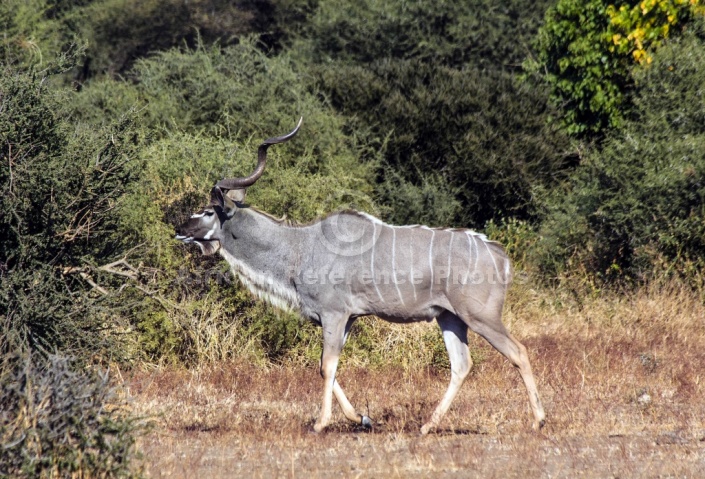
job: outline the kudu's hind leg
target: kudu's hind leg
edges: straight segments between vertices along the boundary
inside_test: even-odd
[[[467,325],[459,318],[453,314],[446,311],[436,319],[442,331],[444,341],[449,357],[451,365],[451,378],[449,386],[443,398],[435,410],[429,422],[423,425],[421,429],[421,434],[426,434],[431,430],[436,428],[447,411],[472,367],[472,360],[469,354],[467,343]]]
[[[477,321],[470,322],[470,328],[475,332],[483,337],[496,349],[506,357],[519,370],[527,391],[531,408],[535,419],[533,425],[534,430],[542,428],[545,423],[545,413],[539,396],[526,349],[522,344],[506,331],[506,329],[500,322],[500,327],[494,328],[484,323]]]

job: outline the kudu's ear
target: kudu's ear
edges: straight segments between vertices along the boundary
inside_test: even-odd
[[[246,188],[239,188],[235,189],[227,190],[226,196],[237,203],[244,203],[246,195]]]
[[[232,198],[230,194],[223,194],[222,190],[216,185],[211,191],[211,205],[219,206],[224,213],[229,216],[233,214],[236,207],[236,202]],[[244,200],[244,193],[242,196]],[[236,190],[230,190],[233,191],[238,191]]]

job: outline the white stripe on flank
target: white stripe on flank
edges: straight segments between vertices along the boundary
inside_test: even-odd
[[[479,248],[476,241],[475,234],[471,232],[471,236],[473,240],[475,252],[475,263],[473,267],[473,271],[474,273],[477,269],[477,265],[479,261]]]
[[[385,302],[378,288],[377,283],[377,279],[375,274],[374,261],[375,248],[376,242],[373,242],[371,249],[371,271],[372,279],[374,286],[379,298],[383,303]],[[377,223],[373,221],[373,238],[377,237],[376,236],[376,225]]]
[[[468,267],[464,280],[463,284],[466,285],[468,284],[468,278],[470,274],[470,267],[472,260],[472,245],[470,241],[470,235],[466,230],[466,236],[468,243],[468,256],[469,254],[468,261]]]
[[[395,254],[396,232],[396,228],[392,227],[393,234],[392,255],[392,270],[393,280],[400,300],[403,306],[405,305],[398,283],[396,275],[395,260]]]
[[[435,230],[431,230],[432,234],[432,235],[429,252],[429,264],[431,275],[431,285],[429,291],[429,295],[432,296],[433,294],[434,277],[433,262],[433,256],[432,252],[433,248],[433,243],[435,235]]]
[[[414,301],[416,301],[417,297],[415,281],[414,280],[413,269],[414,259],[413,255],[414,247],[413,242],[414,241],[410,242],[410,254],[411,252],[410,260],[410,264],[409,281],[411,282],[413,290],[414,296]]]
[[[494,256],[490,250],[487,244],[487,242],[483,241],[484,244],[492,260],[497,276],[498,281],[500,279],[500,275]]]
[[[451,230],[450,235],[450,239],[448,247],[448,254],[447,271],[446,288],[445,288],[447,292],[447,290],[448,284],[452,281],[451,276],[452,276],[450,268],[451,268],[451,257],[452,247],[453,237],[453,233]]]

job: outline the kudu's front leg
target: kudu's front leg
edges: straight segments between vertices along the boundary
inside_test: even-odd
[[[372,427],[371,419],[365,415],[358,414],[355,409],[347,398],[342,388],[336,379],[334,383],[333,393],[339,404],[346,418],[354,423],[359,424],[368,429]],[[350,319],[347,323],[343,340],[343,348],[349,335],[350,329],[355,319]]]
[[[320,373],[324,381],[324,386],[322,404],[320,415],[318,420],[314,426],[314,432],[320,432],[329,424],[332,413],[332,399],[336,384],[335,377],[340,354],[344,344],[346,328],[348,320],[347,318],[339,318],[322,322],[323,332],[323,348],[320,365]],[[339,385],[337,389],[341,389]]]
[[[347,338],[354,319],[347,319],[346,321],[324,323],[323,330],[324,345],[320,365],[320,373],[324,380],[323,402],[319,419],[314,426],[315,432],[320,432],[329,424],[332,413],[332,395],[334,395],[347,419],[368,428],[372,426],[370,418],[357,413],[335,378],[339,357]],[[341,323],[344,327],[341,332]]]

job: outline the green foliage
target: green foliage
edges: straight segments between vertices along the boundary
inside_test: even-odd
[[[74,78],[82,82],[97,75],[104,74],[116,75],[127,73],[137,59],[146,57],[154,52],[175,47],[194,47],[200,42],[230,44],[237,43],[240,36],[260,31],[263,40],[269,48],[279,48],[287,36],[287,32],[303,20],[308,9],[294,2],[246,0],[234,3],[226,0],[191,0],[187,2],[180,0],[76,0],[57,2],[42,0],[7,0],[0,4],[0,26],[4,34],[0,47],[0,57],[12,58],[25,65],[40,64],[47,59],[52,59],[69,44],[78,38],[89,44],[84,61],[74,72]]]
[[[430,366],[440,369],[450,369],[451,366],[450,361],[442,335],[433,330],[429,330],[424,336],[424,340],[430,345],[431,355],[431,359]]]
[[[211,187],[219,178],[246,174],[253,168],[257,146],[262,139],[291,129],[299,115],[305,116],[304,125],[296,140],[272,149],[267,173],[249,192],[248,198],[252,204],[277,215],[287,215],[295,220],[306,221],[343,205],[349,200],[339,195],[341,190],[355,191],[364,197],[370,194],[374,163],[360,163],[356,139],[343,133],[345,122],[306,90],[288,59],[282,56],[271,59],[262,54],[253,42],[243,42],[239,45],[222,50],[214,48],[185,52],[172,50],[138,63],[134,75],[137,83],[133,85],[113,80],[104,80],[86,88],[77,95],[74,117],[98,122],[95,112],[112,115],[135,104],[142,105],[142,127],[152,130],[152,141],[141,151],[146,163],[146,172],[128,200],[129,208],[123,209],[120,228],[137,242],[148,240],[154,252],[165,253],[173,248],[167,230],[204,204]],[[127,104],[111,103],[113,87],[117,88]],[[180,259],[160,264],[178,266]],[[360,207],[373,208],[369,198]]]
[[[361,129],[374,137],[382,137],[385,163],[389,166],[379,188],[384,203],[390,206],[390,219],[397,223],[427,223],[433,225],[482,226],[488,219],[504,216],[531,218],[535,212],[532,189],[543,185],[548,187],[558,180],[572,161],[568,139],[545,121],[550,113],[543,90],[520,83],[502,71],[459,70],[426,64],[417,60],[389,62],[377,62],[366,66],[322,68],[319,82],[321,90],[328,91],[332,103],[347,116],[360,118]]]
[[[385,219],[393,224],[450,225],[459,222],[458,218],[462,216],[462,203],[457,197],[461,194],[442,175],[431,173],[421,173],[415,183],[405,178],[400,172],[388,166],[384,173],[384,180],[377,188],[380,200],[385,205],[383,210]]]
[[[619,126],[630,106],[630,95],[633,88],[631,73],[635,65],[634,61],[647,64],[651,57],[648,49],[657,47],[663,39],[684,27],[698,11],[697,3],[674,0],[649,0],[645,1],[627,0],[613,4],[606,0],[559,0],[558,4],[546,12],[546,18],[537,38],[538,59],[527,63],[527,68],[540,74],[551,87],[553,101],[562,107],[562,122],[568,133],[579,136],[602,135],[609,129]]]
[[[312,63],[316,89],[323,91],[337,110],[355,121],[356,132],[384,156],[377,189],[385,219],[395,223],[420,223],[436,225],[482,226],[488,219],[503,216],[532,217],[535,211],[530,183],[553,183],[570,163],[568,140],[546,122],[551,114],[543,89],[517,83],[513,75],[524,58],[540,22],[547,2],[510,1],[499,5],[481,0],[469,2],[367,2],[321,2],[294,44],[299,59]]]
[[[511,259],[515,270],[524,270],[533,266],[533,258],[531,258],[531,253],[539,239],[535,226],[532,225],[525,221],[519,220],[515,218],[509,218],[497,222],[490,220],[485,226],[484,231],[488,238],[501,244]]]
[[[44,57],[41,46],[47,39],[48,33],[43,21],[45,13],[49,6],[46,0],[5,0],[0,5],[0,30],[3,34],[0,40],[0,62],[7,64],[13,63],[28,64],[41,64]]]
[[[301,35],[306,41],[294,47],[301,49],[307,60],[325,64],[333,59],[348,64],[365,64],[385,58],[406,59],[418,59],[426,63],[456,67],[470,66],[483,69],[517,69],[523,60],[546,7],[551,1],[511,0],[500,4],[487,0],[474,0],[467,2],[440,1],[430,2],[392,2],[380,0],[342,1],[320,0],[309,21],[301,27]]]
[[[141,314],[139,310],[134,312],[134,320],[136,329],[138,333],[138,343],[143,355],[153,361],[158,362],[161,360],[176,360],[184,358],[184,335],[179,325],[177,325],[169,315],[167,311],[161,310],[148,309]],[[181,358],[179,354],[182,353]]]
[[[62,8],[47,0],[4,0],[0,5],[0,31],[3,35],[0,39],[0,63],[6,66],[12,65],[18,68],[40,70],[46,74],[63,73],[74,68],[85,51],[85,41],[81,41],[74,33],[62,31],[60,24],[53,18]],[[64,1],[60,5],[66,9],[74,2]],[[75,0],[79,3],[83,0]]]
[[[559,0],[558,4],[547,12],[545,22],[540,31],[537,42],[538,58],[537,63],[530,64],[529,68],[542,74],[552,89],[552,100],[562,106],[562,122],[568,133],[575,135],[593,134],[619,125],[623,112],[624,96],[630,85],[629,72],[629,59],[611,51],[611,40],[607,40],[610,23],[607,13],[608,0]]]
[[[591,154],[575,172],[569,193],[556,195],[550,200],[551,212],[542,229],[547,242],[543,246],[547,256],[553,256],[551,271],[570,271],[570,261],[583,265],[588,272],[600,278],[623,277],[647,279],[657,266],[656,273],[682,274],[697,283],[702,280],[701,274],[705,252],[705,181],[705,96],[701,85],[705,72],[705,39],[702,22],[697,22],[682,38],[669,42],[654,54],[652,64],[635,76],[639,90],[634,99],[635,114],[622,128],[607,137],[602,152]]]
[[[300,114],[305,118],[302,130],[295,140],[271,149],[267,173],[248,191],[248,200],[254,205],[275,215],[286,215],[297,221],[307,221],[342,206],[354,199],[340,193],[347,191],[358,193],[357,207],[371,209],[375,204],[367,197],[372,191],[370,182],[374,172],[374,162],[360,163],[356,138],[344,133],[344,121],[304,87],[288,59],[282,56],[271,59],[263,55],[251,41],[222,50],[213,48],[186,52],[170,51],[139,63],[134,73],[138,82],[129,97],[144,102],[143,126],[170,132],[156,137],[143,151],[147,169],[130,200],[133,208],[124,210],[121,226],[138,235],[164,243],[163,231],[154,220],[168,220],[172,225],[203,205],[213,184],[220,178],[247,174],[254,166],[257,147],[264,138],[291,130]],[[76,112],[77,117],[92,109],[102,95],[87,87],[80,95],[87,94],[91,102]],[[105,92],[105,83],[96,87]],[[172,207],[180,211],[175,216]],[[271,112],[262,116],[261,111]]]
[[[0,402],[3,406],[0,416],[0,476],[19,478],[98,477],[141,477],[133,467],[138,455],[135,443],[136,436],[145,431],[145,424],[125,411],[124,404],[110,385],[107,373],[81,371],[66,357],[51,355],[44,360],[16,355],[4,355],[0,364]]]
[[[30,346],[87,352],[101,350],[108,338],[102,333],[107,327],[98,304],[91,292],[89,266],[103,263],[121,253],[124,245],[116,234],[121,197],[140,171],[140,164],[132,159],[136,138],[130,119],[125,117],[109,127],[98,130],[74,128],[65,120],[64,95],[49,90],[45,78],[5,67],[0,82],[0,186],[0,241],[3,245],[0,255],[0,316],[10,321],[2,324],[3,334],[15,338],[14,348],[21,347],[26,341]]]
[[[187,2],[175,0],[99,0],[67,13],[63,20],[69,28],[89,42],[90,46],[82,75],[86,77],[96,72],[113,74],[126,72],[136,59],[144,57],[153,52],[166,49],[183,44],[193,46],[197,43],[199,33],[209,42],[221,38],[225,41],[252,31],[251,21],[255,14],[254,5],[245,3],[236,5],[222,0],[198,0]]]
[[[280,361],[290,356],[293,351],[302,344],[307,344],[313,341],[319,341],[320,330],[310,322],[305,322],[296,314],[279,312],[270,307],[259,304],[251,307],[248,315],[248,319],[244,324],[247,334],[256,339],[265,357],[271,361]],[[313,362],[319,358],[309,357],[309,361]]]

